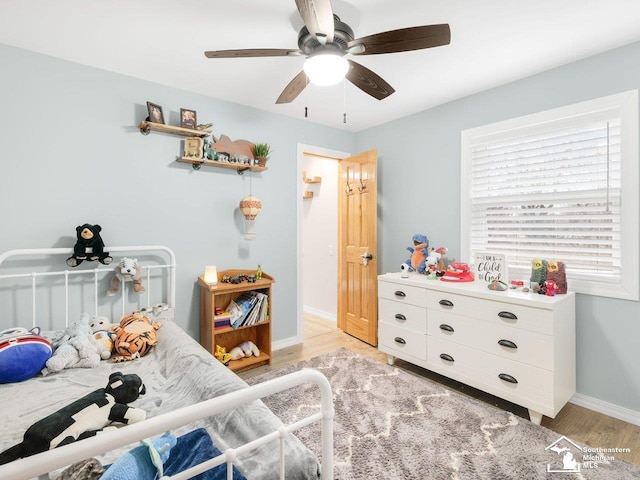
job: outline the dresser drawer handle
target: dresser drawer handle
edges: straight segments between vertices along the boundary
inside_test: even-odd
[[[439,303],[440,305],[449,307],[453,307],[455,305],[449,300],[440,300]]]
[[[394,341],[397,343],[404,345],[406,345],[406,341],[401,337],[395,337]]]
[[[395,291],[394,294],[395,296],[403,298],[407,296],[406,295],[404,292],[400,291]]]
[[[502,373],[498,375],[501,380],[514,384],[518,384],[518,382],[516,378],[508,374]]]
[[[454,328],[449,325],[445,324],[442,324],[438,327],[442,330],[448,332],[454,332]]]
[[[518,318],[516,315],[510,312],[504,311],[502,311],[498,313],[498,316],[504,319],[513,320],[517,320]]]
[[[454,362],[454,358],[451,355],[443,353],[439,355],[441,359],[451,362]]]
[[[405,316],[402,314],[395,314],[395,319],[398,320],[402,321],[406,321],[406,316]]]
[[[498,344],[505,347],[513,349],[517,349],[518,348],[516,344],[514,342],[504,339],[502,339],[498,341]]]

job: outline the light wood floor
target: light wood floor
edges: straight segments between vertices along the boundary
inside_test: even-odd
[[[629,448],[632,452],[611,454],[616,458],[640,465],[640,427],[593,411],[573,404],[568,403],[553,420],[543,416],[542,425],[558,433],[593,447],[606,448]],[[240,374],[244,379],[275,369],[330,352],[343,347],[386,363],[387,356],[375,348],[356,339],[337,329],[335,323],[309,315],[305,315],[304,328],[304,343],[273,352],[272,365],[254,369]],[[443,384],[452,389],[512,412],[528,420],[528,413],[526,409],[450,379],[400,360],[396,360],[395,366]]]

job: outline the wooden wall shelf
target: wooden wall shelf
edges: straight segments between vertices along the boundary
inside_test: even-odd
[[[306,172],[303,172],[303,179],[304,183],[311,184],[321,183],[322,179],[321,177],[317,176],[312,177],[308,177],[306,176]]]
[[[161,124],[143,120],[139,125],[140,132],[145,135],[148,135],[151,131],[155,131],[188,137],[206,137],[213,133],[209,130],[204,130],[190,129],[171,125]]]
[[[267,167],[262,167],[258,165],[252,165],[218,161],[212,160],[187,157],[181,157],[176,160],[179,162],[192,164],[195,169],[199,169],[203,165],[207,166],[220,167],[229,169],[233,169],[241,173],[247,170],[258,172],[267,170]]]
[[[313,192],[309,191],[304,192],[302,199],[309,199],[314,197]]]

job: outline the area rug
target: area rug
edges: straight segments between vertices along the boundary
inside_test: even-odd
[[[334,434],[334,478],[346,480],[411,479],[519,479],[575,480],[582,479],[640,479],[640,468],[615,458],[615,453],[590,451],[581,444],[505,411],[450,390],[437,383],[396,367],[360,355],[346,349],[340,350],[251,378],[246,382],[254,384],[304,368],[313,368],[322,372],[332,384],[335,411]],[[320,410],[319,393],[315,385],[309,384],[265,398],[265,403],[287,424]],[[300,429],[296,434],[321,460],[319,424]]]

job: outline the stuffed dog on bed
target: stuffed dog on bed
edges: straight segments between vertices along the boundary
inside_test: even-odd
[[[146,411],[136,408],[130,407],[126,404],[134,401],[146,391],[144,384],[138,375],[134,374],[123,375],[120,371],[110,374],[108,385],[90,393],[31,425],[26,431],[22,442],[0,453],[0,465],[65,445],[81,439],[87,438],[95,435],[112,422],[117,422],[128,424],[139,422],[146,418]]]

